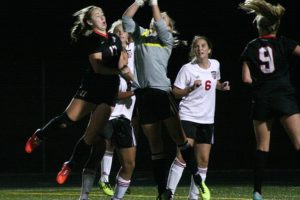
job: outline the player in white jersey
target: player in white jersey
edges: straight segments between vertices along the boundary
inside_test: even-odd
[[[105,153],[101,161],[101,168],[100,177],[98,183],[100,190],[102,190],[104,194],[108,195],[109,196],[113,196],[114,192],[109,182],[109,177],[113,160],[114,151],[114,147],[111,140],[112,133],[106,133],[109,135],[105,135],[106,149]],[[114,33],[119,36],[125,48],[128,55],[128,66],[133,73],[134,71],[134,43],[128,33],[124,32],[122,25],[122,21],[120,20],[116,20],[108,31]],[[122,113],[122,110],[117,111],[116,109],[121,109],[121,107],[115,107],[115,111],[113,112],[112,117],[116,113]],[[127,116],[128,119],[134,119],[131,117]],[[130,193],[129,189],[126,193]],[[124,82],[123,78],[121,81]]]
[[[192,42],[190,53],[191,62],[183,65],[178,74],[174,83],[173,92],[176,98],[182,98],[179,105],[179,114],[182,125],[190,144],[194,147],[197,163],[202,181],[205,181],[206,177],[210,151],[214,140],[214,123],[215,107],[216,89],[224,91],[230,90],[229,82],[228,81],[221,83],[220,80],[220,65],[217,60],[209,58],[212,51],[212,44],[205,36],[195,36]],[[179,151],[177,151],[177,155],[170,168],[167,185],[167,189],[171,190],[174,195],[176,188],[186,164]],[[199,191],[194,182],[193,178],[191,178],[191,183],[189,199],[198,199]],[[211,197],[204,196],[200,192],[201,198],[207,200]]]

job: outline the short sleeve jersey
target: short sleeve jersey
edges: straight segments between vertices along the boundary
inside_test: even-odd
[[[241,56],[242,61],[246,61],[248,64],[250,72],[252,78],[255,91],[259,91],[273,93],[274,89],[290,87],[289,74],[288,56],[291,55],[297,44],[296,42],[285,37],[280,37],[278,38],[274,37],[266,36],[255,39],[248,43]]]
[[[89,55],[94,53],[103,52],[105,49],[110,48],[116,49],[116,52],[110,57],[105,57],[105,59],[103,59],[103,64],[104,64],[109,67],[117,69],[118,68],[118,64],[122,49],[123,48],[120,40],[119,37],[114,34],[110,33],[107,33],[107,35],[105,35],[98,33],[94,32],[88,36],[82,38],[80,42],[80,47],[83,54],[83,55],[88,57]]]
[[[195,80],[201,80],[201,86],[190,93],[187,96],[183,97],[179,105],[179,111],[180,119],[204,124],[214,124],[215,109],[215,105],[216,91],[217,81],[220,80],[220,65],[218,61],[214,59],[209,59],[210,66],[206,69],[202,68],[195,62],[190,62],[182,66],[173,85],[181,89],[184,89],[193,85]]]

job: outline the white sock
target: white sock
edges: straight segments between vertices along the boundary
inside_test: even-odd
[[[111,169],[113,158],[113,152],[111,151],[105,151],[105,153],[101,161],[101,174],[100,181],[103,182],[109,182],[109,177]]]
[[[82,175],[82,179],[81,192],[80,199],[88,199],[89,194],[93,186],[96,174],[96,171],[88,170],[87,169],[83,169]]]
[[[189,195],[188,199],[191,200],[198,200],[199,196],[199,191],[197,186],[194,181],[193,176],[191,176],[191,182],[190,186]]]
[[[119,200],[123,198],[130,184],[130,180],[126,180],[121,177],[118,175],[116,179],[116,185],[114,195],[112,199],[113,200]]]
[[[176,158],[175,158],[170,168],[167,183],[167,189],[170,189],[172,192],[172,194],[175,194],[176,189],[179,182],[181,178],[183,171],[186,166],[186,164],[181,162]]]
[[[204,181],[205,182],[207,174],[207,172],[208,168],[202,168],[198,167],[198,172],[200,175],[202,179],[202,181]]]

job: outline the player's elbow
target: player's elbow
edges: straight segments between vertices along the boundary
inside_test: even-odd
[[[243,82],[247,84],[252,84],[252,80],[251,77],[244,77],[243,75],[242,80]]]

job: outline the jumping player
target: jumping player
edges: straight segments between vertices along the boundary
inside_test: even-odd
[[[242,70],[242,76],[243,82],[251,85],[253,90],[253,122],[256,140],[256,150],[254,172],[254,187],[253,200],[262,200],[262,184],[264,172],[267,163],[267,159],[269,151],[271,126],[273,118],[278,117],[282,125],[289,136],[296,150],[300,153],[300,116],[295,94],[295,91],[290,82],[289,75],[288,55],[295,55],[300,56],[300,46],[294,41],[285,37],[277,35],[281,19],[285,11],[284,7],[279,4],[273,5],[263,0],[247,0],[243,3],[239,4],[239,7],[248,13],[256,13],[255,21],[259,37],[249,42],[242,53],[242,59],[243,63]]]

